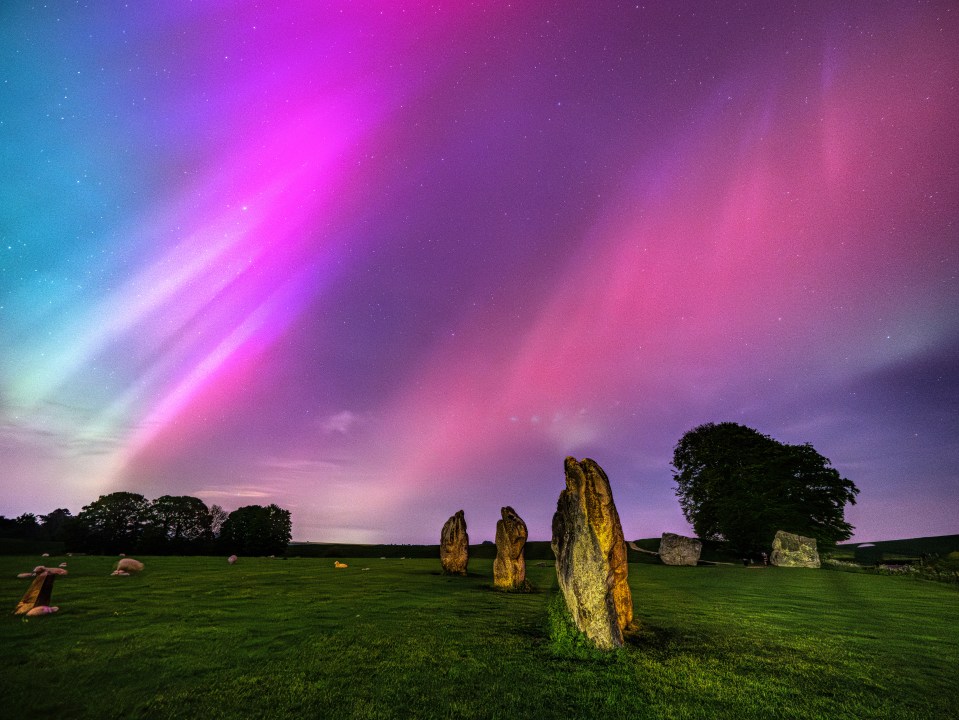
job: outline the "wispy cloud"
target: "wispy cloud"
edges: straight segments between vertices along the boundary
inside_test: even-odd
[[[324,432],[328,434],[337,433],[346,435],[360,421],[360,417],[356,414],[348,410],[345,410],[330,416],[323,421],[321,426]]]
[[[259,489],[250,487],[236,487],[234,488],[202,489],[195,491],[197,495],[210,498],[250,498],[259,499],[272,497],[276,494]]]

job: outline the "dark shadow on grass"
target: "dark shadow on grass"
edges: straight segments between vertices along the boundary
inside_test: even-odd
[[[411,575],[428,575],[453,579],[468,579],[472,578],[476,579],[489,577],[484,573],[467,572],[465,575],[446,573],[441,570],[433,570],[415,570],[410,572]]]
[[[684,638],[680,631],[675,628],[655,626],[648,623],[642,623],[637,629],[627,633],[624,638],[624,646],[645,650],[653,650],[665,652],[671,649],[675,649],[688,643],[689,638]]]
[[[483,592],[488,592],[500,594],[506,596],[514,595],[517,596],[544,594],[544,590],[530,584],[524,589],[510,590],[506,590],[498,588],[491,584],[484,584],[473,589]]]

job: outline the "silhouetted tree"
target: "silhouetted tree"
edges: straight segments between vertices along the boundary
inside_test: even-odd
[[[137,547],[149,518],[150,503],[145,497],[136,493],[117,492],[102,496],[89,505],[83,507],[78,516],[85,551],[101,553],[132,552]]]
[[[32,540],[40,539],[41,533],[41,527],[36,516],[32,513],[24,513],[15,519],[17,526],[17,536],[23,539]]]
[[[844,520],[845,503],[854,504],[858,490],[852,482],[844,478],[810,444],[798,445],[783,444],[746,426],[726,422],[705,424],[687,432],[675,447],[672,464],[679,498],[684,515],[701,539],[726,539],[737,550],[747,553],[768,548],[777,530],[784,530],[816,538],[827,546],[849,538],[854,528]]]
[[[33,513],[25,513],[15,518],[6,518],[0,515],[0,537],[12,539],[33,540],[38,539],[41,534],[41,529],[36,517]]]
[[[45,539],[53,541],[64,541],[67,527],[71,521],[75,519],[68,508],[58,508],[47,514],[40,517],[42,535]]]
[[[212,537],[210,512],[206,505],[198,498],[187,496],[172,496],[166,495],[155,499],[150,506],[148,515],[149,519],[141,545],[144,552],[169,553],[178,554],[190,552],[203,552]]]
[[[255,505],[242,507],[232,512],[222,526],[220,537],[221,548],[229,552],[246,555],[260,555],[281,554],[285,552],[291,538],[291,519],[290,512],[272,504],[266,507]]]

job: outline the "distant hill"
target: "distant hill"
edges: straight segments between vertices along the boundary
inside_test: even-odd
[[[929,555],[933,554],[944,556],[953,551],[959,551],[959,535],[936,536],[874,542],[870,543],[876,547],[875,551],[884,555],[898,555],[919,557],[924,554]],[[837,549],[850,552],[867,543],[857,542],[837,545]]]

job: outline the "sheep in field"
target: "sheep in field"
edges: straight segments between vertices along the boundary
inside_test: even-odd
[[[68,570],[61,568],[49,568],[42,565],[35,567],[33,572],[36,574],[47,573],[54,575],[68,575]]]
[[[62,568],[66,568],[67,567],[67,563],[65,562],[63,563],[61,563],[58,567]]]
[[[235,554],[228,557],[227,562],[231,565],[235,564],[237,562],[238,558]]]
[[[56,613],[60,609],[56,606],[52,606],[38,605],[29,610],[26,614],[27,617],[33,617]]]
[[[133,558],[128,558],[124,557],[116,564],[116,570],[129,573],[134,572],[141,572],[144,568],[144,564],[141,562]]]

